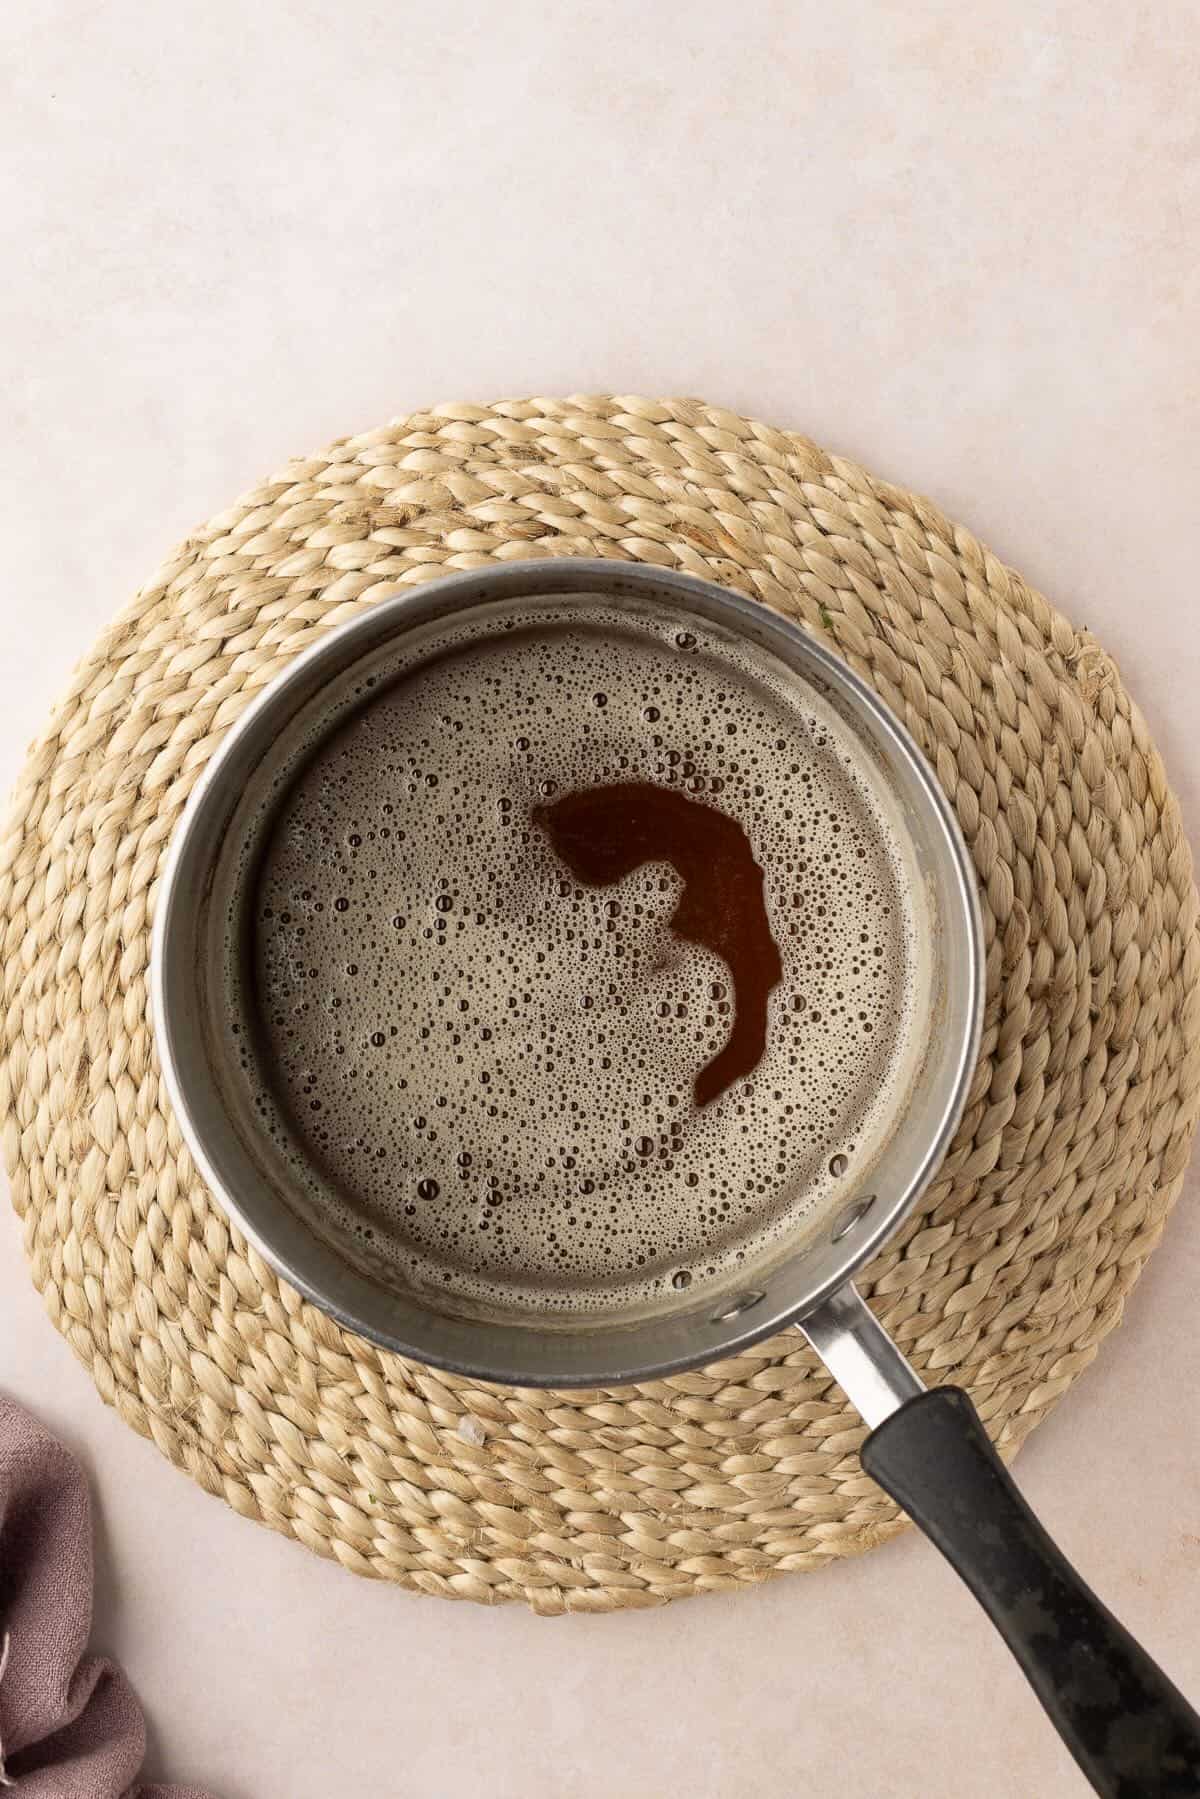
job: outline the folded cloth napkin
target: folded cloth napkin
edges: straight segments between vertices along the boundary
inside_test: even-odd
[[[0,1394],[0,1785],[13,1787],[19,1799],[211,1799],[194,1786],[139,1785],[137,1778],[145,1750],[145,1725],[136,1697],[121,1671],[106,1659],[85,1653],[92,1618],[93,1580],[90,1502],[86,1481],[78,1462],[23,1409]]]

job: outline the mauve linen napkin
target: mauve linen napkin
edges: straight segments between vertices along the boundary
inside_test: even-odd
[[[12,1786],[19,1799],[212,1799],[194,1786],[139,1785],[137,1778],[145,1750],[145,1725],[134,1692],[119,1669],[105,1659],[85,1653],[92,1619],[93,1577],[90,1501],[85,1477],[77,1461],[24,1410],[0,1394],[0,1785]]]

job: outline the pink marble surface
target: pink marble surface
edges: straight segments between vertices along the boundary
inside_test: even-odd
[[[0,616],[0,769],[6,784],[73,660],[175,539],[285,457],[433,399],[596,390],[693,393],[794,426],[935,497],[1107,642],[1149,717],[1196,836],[1200,813],[1194,551],[1200,415],[1196,6],[863,4],[489,5],[467,10],[324,3],[161,8],[54,0],[6,18],[0,330],[7,353]],[[105,1410],[28,1285],[15,1222],[0,1215],[0,1385],[34,1408],[84,1456],[98,1489],[101,1586],[96,1641],[127,1660],[152,1718],[151,1771],[204,1780],[228,1799],[424,1793],[522,1799],[816,1794],[861,1799],[1043,1799],[1084,1786],[971,1603],[929,1549],[909,1538],[853,1565],[653,1613],[553,1621],[446,1605],[360,1582],[210,1501]],[[1193,1323],[1200,1272],[1200,1195],[1194,1175],[1121,1331],[1019,1460],[1022,1484],[1100,1591],[1193,1694],[1200,1693],[1200,1355]]]

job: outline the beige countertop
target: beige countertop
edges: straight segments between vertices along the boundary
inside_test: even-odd
[[[287,457],[430,401],[583,391],[691,393],[798,429],[939,500],[1112,649],[1161,746],[1195,840],[1200,834],[1195,557],[1200,430],[1198,10],[1087,4],[629,4],[333,7],[324,0],[156,8],[54,0],[8,18],[0,218],[8,277],[0,311],[7,360],[0,661],[0,769],[6,785],[72,662],[175,540]],[[1084,1786],[982,1618],[931,1550],[911,1536],[861,1561],[655,1612],[553,1621],[426,1600],[358,1580],[209,1500],[106,1410],[29,1286],[15,1220],[0,1213],[0,1381],[82,1453],[97,1490],[100,1581],[95,1641],[125,1660],[151,1716],[150,1770],[205,1781],[224,1799],[410,1794],[518,1799],[819,1794],[824,1799],[1046,1799]],[[1200,1694],[1200,1392],[1200,1188],[1194,1174],[1119,1332],[1018,1461],[1022,1485],[1099,1591],[1193,1695]]]

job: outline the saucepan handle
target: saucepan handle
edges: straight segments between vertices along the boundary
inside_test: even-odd
[[[953,1566],[999,1630],[1055,1727],[1097,1792],[1109,1799],[1194,1799],[1200,1792],[1200,1717],[1158,1666],[1093,1594],[1030,1510],[995,1451],[967,1393],[951,1386],[925,1392],[852,1288],[834,1296],[841,1309],[838,1353],[848,1376],[853,1371],[844,1340],[857,1312],[860,1356],[878,1331],[894,1361],[887,1374],[896,1406],[871,1433],[860,1452],[864,1468],[900,1505]],[[802,1325],[819,1352],[829,1324],[819,1314]],[[907,1374],[909,1385],[897,1379],[897,1361]],[[849,1378],[843,1382],[852,1401],[856,1398]]]

